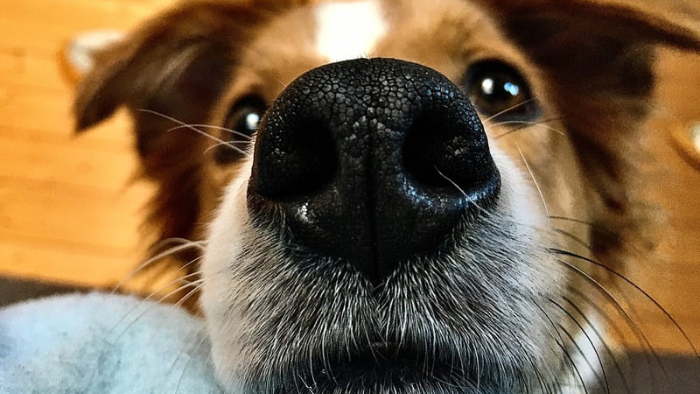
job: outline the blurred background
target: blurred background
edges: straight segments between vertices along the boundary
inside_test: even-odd
[[[0,163],[0,297],[38,280],[61,285],[104,288],[112,286],[131,271],[142,259],[143,236],[139,231],[143,205],[149,195],[149,184],[133,182],[136,166],[128,120],[123,113],[107,123],[83,135],[75,136],[70,111],[73,86],[61,62],[63,49],[72,38],[87,31],[98,29],[126,30],[172,2],[165,0],[0,0]],[[700,55],[662,49],[658,52],[659,100],[656,116],[651,121],[655,131],[645,142],[647,149],[662,165],[646,183],[651,200],[668,210],[668,221],[658,234],[660,245],[653,255],[643,256],[630,272],[629,279],[641,287],[670,313],[688,334],[695,347],[700,348],[700,155],[692,146],[691,130],[694,124],[700,124]],[[683,355],[692,355],[692,349],[665,314],[637,291],[627,293],[635,315],[655,348]]]

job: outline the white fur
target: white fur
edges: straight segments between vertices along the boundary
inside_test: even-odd
[[[81,35],[70,42],[65,55],[68,63],[74,70],[82,76],[87,74],[93,68],[95,59],[94,58],[96,52],[123,39],[125,35],[123,32],[111,30],[97,30]]]
[[[245,343],[239,341],[242,326],[236,309],[231,306],[236,304],[235,299],[244,293],[247,299],[255,298],[256,294],[264,289],[238,288],[232,277],[237,265],[244,263],[238,260],[244,246],[253,244],[251,221],[247,208],[246,199],[247,187],[252,165],[252,156],[242,166],[242,171],[227,187],[223,202],[210,226],[209,240],[202,266],[204,284],[201,299],[207,317],[206,321],[212,342],[216,344],[212,349],[212,357],[219,380],[224,387],[231,392],[241,392],[242,388],[239,372],[244,371],[246,367]],[[494,140],[490,151],[502,177],[502,186],[498,210],[500,214],[519,224],[520,238],[534,239],[536,244],[544,243],[547,224],[543,210],[538,202],[533,186],[522,180],[527,179],[512,159],[498,145]],[[554,288],[563,285],[564,279],[551,261],[541,261],[536,275],[548,274],[548,281],[537,281],[535,277],[528,280],[538,293],[546,291],[545,287]],[[533,327],[531,340],[542,345],[543,339],[536,339],[538,327]]]
[[[385,34],[387,30],[387,25],[384,19],[381,8],[376,0],[362,0],[351,2],[331,2],[320,4],[316,10],[317,29],[316,44],[317,50],[328,62],[334,62],[370,56],[377,43]]]
[[[576,394],[583,392],[583,386],[592,387],[598,383],[602,383],[602,372],[605,365],[600,365],[601,362],[600,357],[606,356],[600,352],[605,348],[605,343],[600,335],[605,335],[605,326],[594,317],[589,317],[590,324],[583,327],[582,331],[577,334],[574,339],[578,350],[572,351],[573,362],[581,377],[570,375],[570,385],[568,393]]]
[[[202,273],[205,284],[202,288],[201,302],[206,311],[207,317],[206,321],[209,334],[220,346],[212,348],[211,355],[219,381],[233,393],[242,393],[238,376],[232,376],[230,372],[239,370],[241,358],[238,354],[241,344],[237,343],[235,334],[239,329],[238,323],[240,319],[234,310],[229,308],[235,297],[235,290],[230,287],[229,271],[231,265],[236,264],[236,257],[246,241],[242,235],[246,233],[246,227],[250,225],[246,202],[246,190],[252,167],[252,154],[242,166],[241,172],[227,187],[223,201],[209,228],[208,246],[205,251],[202,267]]]

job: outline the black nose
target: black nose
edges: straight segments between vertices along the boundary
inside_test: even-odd
[[[360,59],[327,65],[308,72],[292,82],[273,104],[263,120],[257,135],[252,175],[248,188],[248,209],[257,221],[273,221],[283,229],[295,251],[333,257],[349,261],[372,282],[379,283],[392,273],[400,263],[409,259],[439,253],[448,247],[456,229],[468,216],[469,211],[478,213],[496,199],[500,186],[499,175],[491,157],[484,129],[471,104],[454,84],[434,70],[412,63],[390,59]]]

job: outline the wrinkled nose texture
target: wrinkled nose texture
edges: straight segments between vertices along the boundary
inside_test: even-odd
[[[262,122],[257,135],[252,175],[248,187],[248,209],[256,222],[281,224],[295,251],[350,261],[368,280],[380,284],[404,261],[440,253],[449,247],[455,231],[472,213],[478,215],[496,200],[500,186],[500,177],[491,157],[484,129],[471,104],[454,84],[436,71],[413,63],[390,59],[359,59],[326,65],[308,72],[291,83],[272,105]]]

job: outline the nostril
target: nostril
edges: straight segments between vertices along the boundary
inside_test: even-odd
[[[474,202],[485,210],[498,198],[499,175],[492,160],[483,127],[470,103],[445,76],[420,65],[391,59],[359,59],[327,65],[310,71],[291,83],[271,106],[260,125],[256,139],[252,172],[248,189],[248,207],[252,219],[273,231],[280,231],[296,256],[328,256],[351,264],[371,282],[377,284],[389,277],[402,262],[439,253],[449,248],[453,234]]]
[[[256,192],[269,199],[278,201],[295,199],[296,197],[315,193],[325,185],[329,184],[337,169],[337,156],[335,144],[331,133],[323,122],[315,119],[306,119],[302,118],[287,126],[287,133],[277,133],[271,136],[265,133],[266,127],[262,127],[257,139],[265,142],[257,144],[256,155],[261,163],[253,170],[257,173],[252,178],[256,180]],[[273,112],[264,122],[275,122],[279,121]]]
[[[446,179],[449,175],[444,173],[445,168],[440,168],[439,163],[440,150],[446,145],[444,133],[440,133],[446,126],[443,121],[441,116],[432,116],[433,114],[421,114],[414,122],[411,128],[408,130],[403,150],[403,161],[407,174],[420,183],[430,187],[447,188],[451,186],[450,182]]]
[[[415,116],[411,126],[407,131],[402,153],[403,164],[407,174],[409,176],[424,187],[438,189],[448,192],[459,193],[468,193],[478,189],[493,178],[494,171],[493,162],[489,153],[487,138],[482,125],[473,109],[463,101],[454,101],[451,105],[427,109]]]

